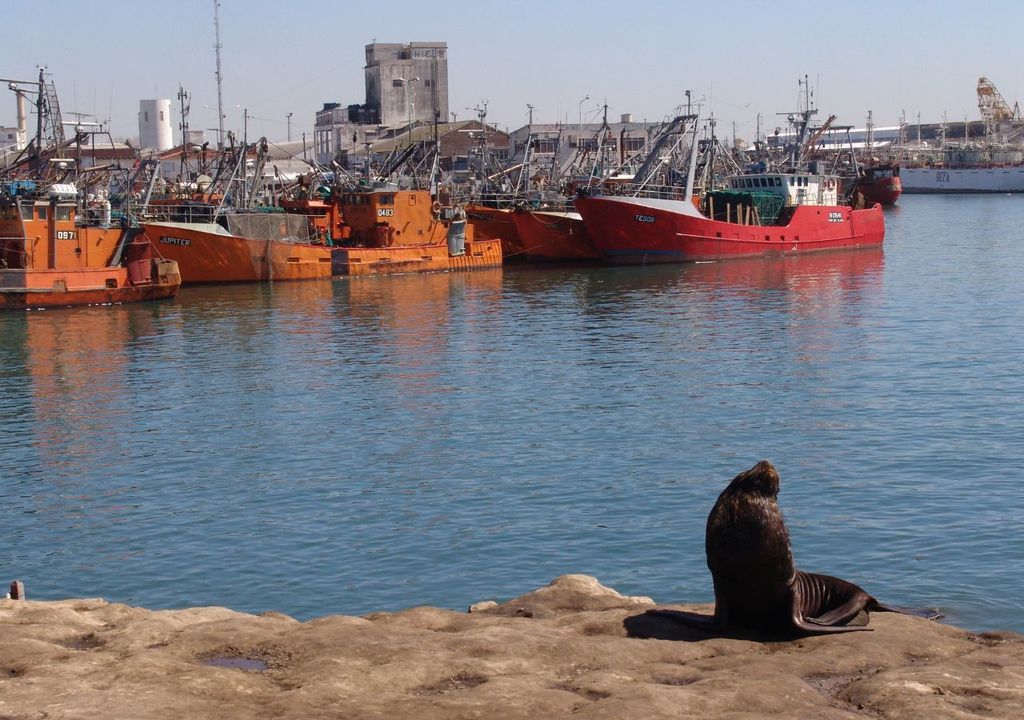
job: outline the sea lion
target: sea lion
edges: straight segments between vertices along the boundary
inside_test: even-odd
[[[707,631],[726,630],[737,626],[750,630],[772,633],[821,634],[866,630],[862,624],[849,625],[858,615],[872,611],[909,612],[904,609],[883,604],[855,584],[830,576],[803,572],[795,568],[788,532],[778,505],[779,475],[770,462],[763,461],[736,476],[718,498],[708,517],[706,532],[707,563],[712,575],[715,595],[714,617],[669,610],[650,611]]]

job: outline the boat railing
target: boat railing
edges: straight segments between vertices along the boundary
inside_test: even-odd
[[[597,195],[646,198],[651,199],[663,199],[682,200],[686,199],[686,188],[679,185],[647,185],[640,187],[627,184],[610,184],[586,190],[588,194]]]
[[[217,214],[217,208],[211,204],[185,203],[179,204],[150,204],[141,215],[148,221],[163,221],[193,223],[206,222],[206,223],[215,222]]]

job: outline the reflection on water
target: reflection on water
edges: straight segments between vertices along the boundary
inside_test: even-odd
[[[588,572],[622,591],[668,601],[703,601],[712,598],[702,545],[706,513],[728,479],[763,457],[775,461],[782,475],[782,502],[800,567],[849,577],[891,603],[941,606],[959,625],[1020,629],[1024,546],[1015,525],[1023,508],[1011,468],[1020,467],[1024,413],[1010,400],[1023,390],[1019,367],[1024,300],[1007,206],[980,199],[954,204],[923,198],[891,214],[886,249],[679,266],[608,268],[505,268],[471,273],[185,288],[173,302],[0,315],[3,434],[0,438],[0,500],[7,508],[8,574],[25,580],[33,597],[96,596],[154,607],[217,604],[253,611],[276,609],[301,617],[433,604],[457,608],[486,597],[509,598],[567,572]]]

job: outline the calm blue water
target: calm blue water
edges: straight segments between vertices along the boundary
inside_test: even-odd
[[[589,573],[624,593],[649,595],[661,602],[709,602],[713,596],[702,545],[706,514],[728,479],[766,457],[781,470],[783,505],[800,568],[846,577],[891,604],[940,606],[953,623],[975,629],[1024,629],[1024,378],[1024,197],[914,197],[888,214],[884,252],[844,252],[805,258],[653,268],[535,269],[183,290],[173,303],[0,315],[0,507],[0,582],[21,579],[34,599],[94,596],[155,608],[215,604],[247,611],[277,610],[302,618],[431,604],[459,609],[484,598],[509,599],[567,572]]]

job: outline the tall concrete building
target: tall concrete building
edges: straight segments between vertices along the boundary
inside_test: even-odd
[[[413,121],[433,123],[436,117],[440,123],[448,121],[448,95],[447,42],[411,42],[406,44],[373,43],[366,46],[365,82],[366,86],[366,107],[376,111],[378,123],[386,127],[407,126],[411,114]]]
[[[365,87],[365,104],[343,106],[338,103],[327,103],[316,113],[314,128],[314,158],[322,163],[365,152],[367,145],[395,130],[409,126],[410,117],[414,123],[448,122],[448,101],[447,42],[413,42],[408,43],[373,43],[366,46]]]

